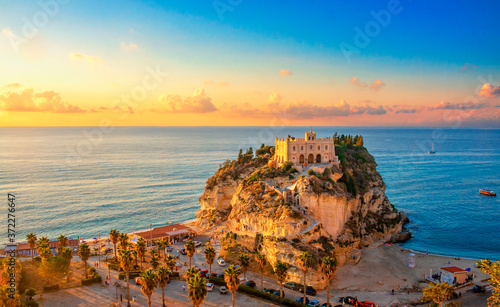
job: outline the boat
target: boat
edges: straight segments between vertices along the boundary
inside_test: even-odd
[[[432,149],[429,151],[427,152],[430,154],[435,154],[434,147],[434,143],[432,143]]]
[[[489,191],[481,189],[479,191],[480,195],[481,194],[489,196],[496,196],[496,193],[493,191]]]

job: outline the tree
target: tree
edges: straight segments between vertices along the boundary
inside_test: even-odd
[[[36,289],[34,288],[30,288],[26,289],[26,290],[24,294],[27,298],[28,300],[32,300],[33,298],[37,293],[36,294]]]
[[[173,270],[175,266],[176,262],[174,257],[171,255],[170,254],[167,258],[166,262],[166,266],[168,267],[171,272],[173,272]]]
[[[188,268],[185,272],[184,277],[186,281],[190,278],[199,273],[199,270],[196,268],[194,267],[190,267],[192,268]]]
[[[120,248],[123,249],[127,250],[129,245],[129,241],[128,234],[124,233],[120,233],[118,239],[120,244]]]
[[[37,238],[36,234],[32,233],[28,233],[30,234],[26,235],[27,242],[29,245],[31,250],[32,264],[34,261],[34,251],[36,244]]]
[[[165,262],[167,258],[167,251],[170,245],[170,243],[168,239],[164,238],[161,240],[164,254],[164,258]]]
[[[39,268],[39,272],[41,276],[47,280],[48,284],[52,284],[53,281],[61,278],[66,272],[66,268],[68,264],[68,260],[65,259],[58,255],[57,256],[46,258],[42,263]]]
[[[68,239],[65,235],[61,234],[57,239],[58,245],[57,250],[58,254],[60,254],[63,248],[67,246],[68,244]]]
[[[298,264],[300,268],[303,273],[303,292],[304,290],[303,297],[303,302],[307,301],[306,300],[306,275],[309,269],[312,265],[312,256],[309,252],[305,251],[307,252],[302,252],[298,257]]]
[[[158,269],[157,273],[158,283],[162,290],[162,306],[165,307],[165,306],[164,297],[165,299],[164,291],[165,287],[170,280],[170,272],[166,267],[162,266],[161,265]]]
[[[323,257],[322,265],[321,269],[326,278],[328,282],[327,289],[327,306],[329,305],[330,297],[330,284],[331,280],[333,277],[337,266],[337,262],[335,258],[333,257],[325,257],[324,259]]]
[[[135,267],[139,266],[138,265],[138,255],[136,250],[131,250],[131,253],[134,259],[135,263]]]
[[[494,262],[487,260],[482,260],[478,262],[478,267],[480,268],[481,272],[490,275],[491,279],[491,284],[493,288],[492,294],[488,300],[490,306],[500,305],[500,261]]]
[[[156,244],[158,252],[158,256],[161,260],[161,251],[164,250],[164,242],[166,242],[162,239],[158,240],[157,239]]]
[[[49,249],[50,241],[48,238],[49,237],[43,236],[45,237],[40,238],[36,244],[36,248],[39,255],[42,259],[45,259],[51,256],[50,247]]]
[[[289,264],[281,261],[277,261],[276,266],[275,264],[274,272],[280,284],[280,298],[282,298],[283,290],[283,283],[286,278],[288,270],[289,270]]]
[[[224,270],[224,279],[228,288],[228,289],[232,294],[232,306],[235,307],[235,294],[238,288],[240,283],[239,276],[241,275],[241,271],[233,265],[231,265],[231,266]]]
[[[71,264],[71,260],[73,257],[72,253],[72,249],[68,247],[64,247],[61,251],[61,252],[60,256],[65,259],[67,260],[67,265],[65,269],[66,269],[66,274],[68,277],[70,265]]]
[[[143,272],[142,272],[140,277],[141,291],[147,298],[148,302],[148,307],[151,307],[151,297],[157,287],[157,275],[150,269],[147,270]]]
[[[191,301],[192,301],[194,307],[199,307],[203,302],[207,294],[206,283],[204,278],[200,277],[199,273],[189,278],[187,282],[188,286],[188,296]]]
[[[123,270],[126,274],[127,288],[127,293],[128,307],[130,307],[130,300],[129,279],[129,272],[131,268],[132,259],[132,255],[130,250],[120,249],[119,252],[120,260],[120,264]]]
[[[193,255],[194,257],[195,249],[195,245],[193,241],[189,239],[185,244],[185,248],[187,255],[189,258],[189,267],[191,267],[191,262]]]
[[[264,288],[263,285],[263,278],[266,265],[267,262],[264,254],[257,254],[256,257],[256,262],[258,263],[260,272],[261,274],[261,290],[262,292]]]
[[[140,237],[137,242],[136,245],[136,249],[138,257],[141,259],[140,265],[140,269],[142,272],[142,263],[146,260],[144,259],[146,252],[146,242],[144,238]]]
[[[153,269],[156,270],[157,266],[158,268],[159,263],[158,258],[154,256],[152,256],[151,259],[150,263],[151,263]]]
[[[209,277],[211,274],[211,267],[214,261],[216,256],[216,252],[215,248],[210,245],[205,248],[204,253],[206,261],[209,266]]]
[[[240,266],[241,270],[244,275],[244,279],[246,279],[246,273],[248,270],[249,265],[250,267],[250,258],[248,255],[244,254],[240,254],[238,258],[238,262]]]
[[[114,251],[115,259],[117,259],[117,251],[116,246],[119,241],[119,237],[120,233],[116,230],[118,229],[111,229],[110,233],[109,234],[109,238],[114,246]]]
[[[85,271],[85,278],[88,278],[87,267],[87,262],[90,256],[91,252],[89,246],[85,243],[81,244],[80,243],[78,250],[78,255],[84,263]]]
[[[442,283],[435,283],[431,282],[428,288],[423,289],[423,295],[421,299],[423,303],[430,301],[438,305],[438,306],[442,306],[442,302],[444,301],[452,295],[454,291],[452,286],[446,282]]]

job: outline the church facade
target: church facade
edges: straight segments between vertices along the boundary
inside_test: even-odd
[[[275,143],[275,153],[274,158],[277,163],[281,164],[287,161],[289,161],[295,164],[325,164],[335,162],[335,152],[334,139],[330,137],[328,138],[316,138],[316,131],[305,131],[305,138],[296,138],[292,137],[282,138],[276,138]]]

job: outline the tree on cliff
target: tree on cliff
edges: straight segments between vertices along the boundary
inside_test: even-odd
[[[306,275],[309,269],[312,265],[312,256],[309,252],[305,251],[307,252],[302,252],[298,257],[298,264],[300,268],[303,273],[303,284],[304,288],[303,289],[303,302],[307,301],[306,300]]]
[[[274,272],[280,284],[280,298],[284,297],[283,296],[283,282],[285,281],[289,268],[289,264],[281,261],[277,261],[276,266],[275,264]]]
[[[242,271],[244,275],[244,279],[246,279],[246,273],[250,264],[250,258],[248,255],[244,254],[240,254],[238,258],[238,262]]]
[[[189,239],[190,240],[186,241],[185,246],[184,245],[188,258],[189,256],[189,267],[191,267],[191,262],[193,255],[194,257],[195,249],[195,245],[193,241]]]
[[[327,287],[327,306],[329,306],[330,294],[330,286],[331,280],[333,277],[337,266],[337,262],[335,258],[333,257],[324,257],[322,263],[322,267],[321,269],[326,278],[328,282]]]
[[[109,238],[114,246],[114,250],[115,260],[117,257],[117,253],[116,246],[119,240],[119,235],[120,233],[116,230],[118,229],[111,229],[110,233],[109,234]]]
[[[232,306],[235,307],[235,292],[236,292],[238,288],[240,283],[239,276],[241,275],[241,271],[233,265],[231,265],[231,266],[224,270],[224,280],[229,290],[232,294]]]
[[[211,274],[211,267],[215,259],[216,255],[216,251],[214,247],[210,245],[205,248],[204,253],[206,261],[209,266],[209,277]]]
[[[495,306],[500,305],[500,261],[494,262],[487,260],[482,260],[478,262],[478,266],[481,270],[482,274],[483,273],[489,274],[491,278],[491,284],[493,288],[492,294],[488,300],[489,302],[489,306]]]
[[[267,262],[264,254],[257,254],[256,257],[256,262],[257,262],[259,266],[259,270],[261,274],[261,290],[262,292],[264,288],[263,285],[263,278],[266,265]]]
[[[430,301],[438,305],[438,306],[442,306],[442,302],[449,298],[453,293],[453,288],[450,284],[446,282],[442,283],[433,283],[431,282],[428,288],[423,289],[423,295],[420,301],[424,303]]]

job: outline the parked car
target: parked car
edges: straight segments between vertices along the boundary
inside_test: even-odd
[[[312,296],[316,295],[317,291],[311,286],[307,286],[306,289],[306,294],[309,295],[314,295]],[[303,293],[304,289],[300,287],[299,292]]]
[[[357,301],[354,297],[348,296],[346,297],[340,297],[338,302],[352,305],[356,305]]]
[[[209,277],[216,277],[219,275],[216,273],[211,273]]]
[[[222,272],[221,274],[217,274],[217,277],[220,278],[224,279],[224,275]]]
[[[185,249],[186,248],[183,248],[176,251],[183,255],[187,255],[187,253]]]
[[[245,282],[245,285],[249,287],[255,288],[256,284],[253,280],[249,280]]]
[[[270,294],[272,294],[279,297],[280,295],[280,290],[275,290],[275,291]],[[282,297],[285,297],[285,294],[283,290],[282,293]]]
[[[207,277],[208,273],[208,270],[204,269],[203,269],[201,270],[200,271],[200,277]]]
[[[245,284],[248,280],[248,279],[241,277],[240,279],[239,277],[240,283],[241,284]]]
[[[203,244],[199,241],[194,241],[195,248],[196,247],[200,246]]]
[[[271,293],[271,294],[276,291],[278,290],[274,289],[270,288],[270,289],[265,288],[264,287],[263,292],[267,293]]]
[[[295,282],[287,282],[282,285],[286,288],[288,288],[294,290],[300,290],[298,289],[303,288],[303,285],[300,284]]]
[[[360,301],[359,303],[358,301],[358,306],[365,307],[376,307],[376,306],[373,302],[369,301]]]
[[[475,285],[473,289],[472,290],[473,293],[485,293],[486,289],[483,287],[479,285]]]
[[[320,305],[322,306],[319,307],[331,307],[333,306],[329,303],[326,303],[326,302]],[[343,306],[341,305],[336,305],[339,306]]]
[[[227,290],[226,286],[221,286],[220,289],[220,294],[227,294]]]
[[[134,281],[136,285],[140,285],[140,277],[136,277],[135,276]]]
[[[305,299],[305,303],[303,301],[303,299],[305,298],[301,297],[295,301],[297,302],[305,304],[310,304],[308,303],[310,302],[309,298],[306,297]]]
[[[208,292],[212,292],[214,287],[214,284],[212,283],[207,283],[206,285],[206,289]]]
[[[220,259],[217,260],[218,265],[222,267],[226,266],[226,264],[225,260],[220,258]]]
[[[320,303],[319,300],[311,300],[308,304],[308,306],[316,307],[320,307]]]

